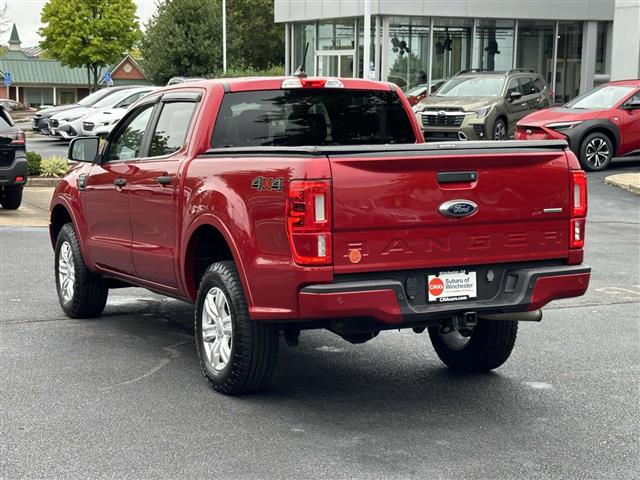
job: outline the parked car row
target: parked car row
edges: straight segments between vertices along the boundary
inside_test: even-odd
[[[126,87],[109,87],[93,93],[75,104],[53,107],[39,111],[34,117],[32,129],[40,133],[63,139],[70,139],[75,137],[91,135],[106,136],[113,127],[125,114],[129,106],[145,95],[156,89],[156,87],[148,86],[128,86]]]
[[[505,72],[487,71],[474,69],[461,72],[448,80],[433,93],[427,97],[425,88],[407,92],[407,97],[416,115],[426,141],[533,139],[565,139],[585,170],[601,170],[607,168],[615,156],[640,156],[640,80],[617,81],[600,86],[562,106],[550,108],[553,103],[553,95],[543,77],[531,70],[516,69]]]

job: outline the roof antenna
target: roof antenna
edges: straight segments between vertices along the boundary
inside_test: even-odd
[[[309,45],[308,41],[305,46],[302,62],[298,67],[293,74],[293,76],[295,76],[299,78],[303,78],[307,77],[307,73],[305,71],[305,67],[306,59]]]

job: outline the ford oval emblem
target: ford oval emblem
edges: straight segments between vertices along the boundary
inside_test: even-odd
[[[469,216],[475,213],[478,208],[477,204],[472,201],[463,199],[454,200],[448,201],[440,205],[439,211],[442,215],[452,217],[464,217]]]

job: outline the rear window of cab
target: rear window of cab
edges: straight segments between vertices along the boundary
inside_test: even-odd
[[[224,95],[210,144],[215,148],[263,146],[316,146],[341,145],[415,143],[416,139],[411,122],[397,93],[380,91],[316,88],[250,91],[228,93]]]

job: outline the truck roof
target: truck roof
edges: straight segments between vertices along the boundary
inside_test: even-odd
[[[281,89],[283,81],[290,79],[296,79],[299,77],[291,76],[282,76],[280,77],[252,77],[230,78],[213,79],[194,82],[187,82],[176,85],[180,87],[191,86],[195,86],[209,88],[222,83],[227,91],[233,92],[263,90],[274,90]],[[345,89],[385,91],[391,91],[391,84],[383,82],[353,78],[337,78],[343,84]],[[305,77],[300,80],[309,81],[336,80],[337,77]]]

